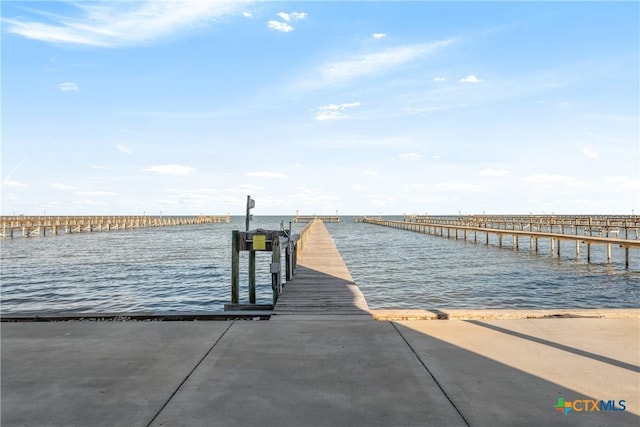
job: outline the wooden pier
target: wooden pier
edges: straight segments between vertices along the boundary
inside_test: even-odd
[[[327,215],[298,215],[296,214],[293,219],[293,223],[309,223],[315,220],[320,220],[324,222],[331,223],[340,223],[340,216],[336,215],[335,216]]]
[[[518,250],[520,245],[520,237],[528,238],[530,250],[538,252],[540,239],[550,240],[551,253],[560,256],[561,241],[569,241],[575,244],[576,259],[580,258],[581,244],[586,245],[587,262],[591,262],[591,244],[604,244],[607,248],[607,262],[611,262],[611,245],[617,245],[624,249],[625,257],[625,267],[629,269],[629,249],[640,249],[639,229],[640,223],[637,216],[629,217],[599,217],[541,216],[493,217],[479,216],[459,217],[455,216],[445,217],[413,216],[404,221],[397,221],[366,218],[362,222],[450,238],[478,241],[478,234],[484,237],[485,244],[489,245],[489,235],[496,235],[499,247],[503,247],[503,236],[513,236],[513,249]]]
[[[319,316],[356,315],[368,317],[368,306],[363,295],[353,280],[351,275],[326,228],[321,220],[314,220],[306,234],[305,243],[299,255],[293,281],[286,284],[283,292],[278,299],[274,313],[276,317],[280,315]]]
[[[149,216],[145,215],[139,216],[21,216],[0,216],[0,229],[2,238],[12,238],[18,235],[24,237],[34,237],[50,235],[56,235],[60,233],[73,233],[106,231],[171,226],[188,225],[210,223],[230,223],[230,215],[169,216]]]

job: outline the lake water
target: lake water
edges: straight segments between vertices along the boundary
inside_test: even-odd
[[[450,239],[354,222],[348,216],[340,223],[326,225],[352,274],[372,308],[415,308],[432,309],[455,308],[637,308],[640,303],[640,251],[631,250],[630,269],[625,270],[622,250],[614,247],[612,264],[606,263],[605,245],[592,245],[592,262],[587,265],[584,247],[582,259],[576,261],[574,246],[564,245],[561,257],[554,256],[545,242],[541,241],[539,254],[531,253],[526,240],[520,242],[520,250]],[[4,239],[1,243],[1,309],[3,313],[66,312],[132,312],[136,311],[187,312],[220,311],[230,300],[231,253],[230,240],[232,229],[244,229],[244,217],[232,217],[232,224],[212,224],[73,234],[32,238]],[[257,253],[258,303],[271,303],[269,264],[271,253]],[[279,229],[281,220],[288,224],[292,217],[256,217],[251,228]],[[247,252],[241,254],[241,302],[247,302]],[[305,224],[294,224],[295,232]]]

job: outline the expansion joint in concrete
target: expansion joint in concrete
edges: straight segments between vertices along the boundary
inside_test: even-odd
[[[157,418],[178,392],[189,379],[202,363],[206,359],[216,346],[219,343],[235,322],[236,321],[231,321],[228,326],[209,348],[202,357],[180,383],[156,413],[146,426],[146,427],[150,427]]]
[[[412,352],[415,357],[425,370],[429,374],[440,390],[456,411],[464,422],[466,426],[470,427],[470,423],[465,417],[449,395],[447,393],[442,386],[438,380],[429,369],[412,346],[397,327],[394,322],[389,322]]]

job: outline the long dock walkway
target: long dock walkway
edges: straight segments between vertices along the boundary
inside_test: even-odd
[[[294,280],[286,286],[275,307],[274,318],[280,318],[284,315],[316,316],[356,315],[371,317],[368,313],[369,308],[362,293],[353,280],[351,275],[322,221],[316,221],[311,225],[309,247],[301,253],[295,273]],[[285,319],[291,320],[289,316]]]
[[[613,311],[603,316],[618,318],[567,318],[496,320],[374,320],[323,226],[318,226],[308,243],[296,274],[285,288],[271,321],[187,322],[2,322],[1,426],[294,426],[400,426],[637,426],[640,420],[640,385],[639,310]]]

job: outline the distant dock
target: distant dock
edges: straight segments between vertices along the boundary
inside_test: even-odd
[[[607,262],[611,262],[613,245],[617,245],[624,249],[625,257],[625,267],[629,269],[629,249],[640,249],[640,216],[634,216],[475,216],[405,216],[405,221],[397,221],[368,218],[364,218],[362,222],[450,238],[478,241],[478,234],[489,245],[491,235],[496,235],[498,246],[503,247],[503,236],[513,236],[512,249],[519,250],[521,237],[528,240],[530,250],[537,253],[539,249],[539,240],[548,240],[552,254],[560,255],[561,241],[575,243],[575,253],[576,259],[580,258],[581,245],[586,245],[587,262],[591,262],[591,245],[596,244],[606,244]]]
[[[308,223],[312,222],[317,219],[327,223],[339,223],[341,219],[340,216],[336,215],[295,215],[293,219],[293,223]]]
[[[12,238],[16,236],[27,237],[37,237],[62,233],[70,233],[93,232],[158,227],[188,225],[210,223],[230,223],[230,215],[169,216],[149,216],[145,215],[139,216],[20,216],[0,216],[0,230],[2,238]]]

